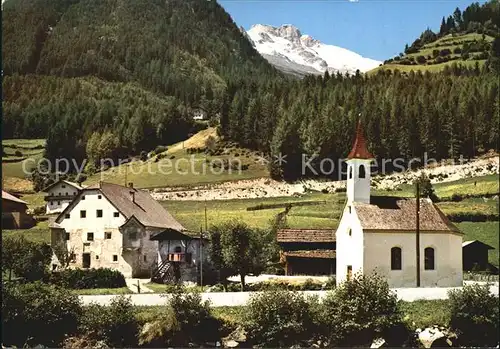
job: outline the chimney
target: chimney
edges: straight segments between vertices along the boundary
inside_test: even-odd
[[[135,203],[135,191],[130,190],[132,191],[128,192],[130,193],[130,197],[132,202]]]
[[[133,188],[133,182],[129,182],[128,185],[129,188]]]

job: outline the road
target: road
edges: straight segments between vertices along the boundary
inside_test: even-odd
[[[413,301],[423,299],[429,300],[436,299],[448,299],[448,290],[461,288],[457,287],[455,288],[400,288],[392,289],[401,300],[408,301]],[[215,292],[211,293],[202,293],[202,300],[210,300],[212,307],[231,306],[241,306],[246,304],[250,297],[254,292]],[[169,295],[145,293],[147,294],[131,294],[130,297],[134,305],[141,306],[153,306],[164,305]],[[114,295],[81,295],[80,298],[85,305],[92,303],[97,303],[103,305],[109,304]],[[297,291],[309,295],[316,295],[322,298],[326,295],[327,291]],[[499,293],[498,283],[490,287],[491,292],[497,296]]]

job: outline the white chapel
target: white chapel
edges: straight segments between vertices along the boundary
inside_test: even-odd
[[[367,149],[361,123],[358,123],[354,145],[348,156],[347,201],[336,234],[336,275],[338,284],[355,275],[376,273],[387,280],[390,287],[417,287],[417,279],[419,278],[420,287],[449,287],[462,286],[462,234],[433,203],[429,198],[420,198],[419,221],[419,243],[420,257],[418,278],[417,271],[417,200],[413,198],[370,196],[370,165],[374,157]]]

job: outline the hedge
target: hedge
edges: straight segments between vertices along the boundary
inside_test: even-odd
[[[126,283],[123,274],[118,271],[107,268],[100,268],[96,269],[92,268],[93,269],[68,269],[61,271],[52,273],[49,278],[50,283],[72,289],[83,289],[106,288],[118,288],[125,287]]]

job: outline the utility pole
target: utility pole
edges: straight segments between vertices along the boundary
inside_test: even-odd
[[[420,226],[419,222],[420,200],[419,183],[417,180],[416,187],[416,268],[417,287],[420,287]]]
[[[201,225],[200,228],[200,286],[203,287],[203,231]]]

